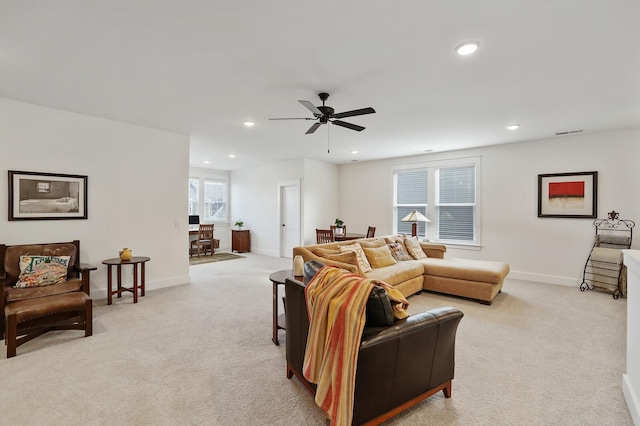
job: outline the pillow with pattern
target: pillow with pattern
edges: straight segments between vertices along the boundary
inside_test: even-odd
[[[340,252],[354,251],[356,253],[358,260],[358,266],[361,273],[370,272],[372,269],[362,248],[358,242],[348,245],[341,245],[338,247]]]
[[[386,245],[388,246],[393,257],[396,261],[405,261],[412,260],[411,256],[410,256],[405,252],[404,247],[402,244],[398,243],[393,243]]]
[[[39,256],[21,255],[19,264],[20,270],[19,281],[15,284],[15,288],[25,288],[45,286],[61,283],[66,281],[69,262],[70,262],[70,256]]]
[[[409,238],[405,238],[404,243],[407,250],[410,255],[415,259],[423,259],[427,257],[419,243],[416,236]]]

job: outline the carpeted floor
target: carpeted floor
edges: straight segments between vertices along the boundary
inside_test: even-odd
[[[94,335],[85,339],[80,331],[50,332],[20,347],[17,357],[7,360],[0,354],[0,424],[23,425],[325,425],[325,416],[299,381],[285,379],[285,331],[280,331],[280,347],[271,343],[272,287],[268,277],[271,272],[291,268],[291,260],[246,253],[246,259],[206,264],[190,269],[192,284],[150,291],[135,306],[127,295],[110,306],[102,299],[94,302]],[[491,306],[449,296],[426,293],[409,298],[411,314],[439,306],[455,306],[464,312],[456,340],[456,373],[450,400],[440,393],[384,424],[389,425],[542,425],[633,425],[622,392],[622,375],[625,369],[626,299],[614,300],[606,293],[506,279],[504,290]]]
[[[244,256],[226,252],[217,252],[212,255],[190,256],[189,261],[190,266],[203,264],[207,263],[224,261],[229,260],[246,258]]]

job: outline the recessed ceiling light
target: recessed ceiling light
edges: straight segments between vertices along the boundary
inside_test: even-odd
[[[206,164],[209,164],[211,162],[208,160],[204,160],[205,165]]]
[[[505,127],[509,130],[515,130],[519,128],[520,126],[519,124],[515,123],[513,124],[511,124]]]
[[[234,158],[237,156],[234,154],[229,154],[228,157],[230,158]]]
[[[480,44],[476,41],[466,41],[456,46],[455,50],[459,55],[464,56],[470,55],[474,53],[478,50]]]
[[[352,149],[351,154],[356,154],[359,152],[357,150],[353,150]]]
[[[247,127],[251,127],[255,125],[256,124],[252,121],[244,121],[243,124]]]

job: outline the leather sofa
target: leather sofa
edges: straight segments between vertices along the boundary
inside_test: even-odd
[[[386,236],[297,247],[293,248],[293,256],[301,255],[304,261],[316,260],[324,264],[336,266],[365,276],[372,279],[377,279],[395,287],[406,297],[419,293],[423,290],[431,291],[475,299],[484,304],[490,305],[497,294],[502,291],[503,281],[509,271],[509,265],[503,262],[452,258],[445,259],[446,246],[439,244],[420,242],[420,246],[427,257],[426,259],[399,261],[392,265],[374,269],[368,272],[362,273],[356,265],[333,260],[318,254],[320,249],[338,249],[339,246],[352,244],[358,242],[364,245],[375,243],[392,243],[403,237],[400,235]]]
[[[446,398],[451,397],[451,386],[454,375],[455,338],[458,325],[463,315],[461,311],[447,306],[414,315],[385,327],[373,327],[365,325],[358,353],[352,425],[370,425],[379,424],[442,390]],[[309,321],[304,291],[306,282],[288,278],[285,283],[286,303],[286,358],[288,379],[294,376],[314,395],[316,385],[307,381],[303,375],[303,365],[309,327]]]

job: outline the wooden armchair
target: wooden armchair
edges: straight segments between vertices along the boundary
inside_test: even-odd
[[[85,336],[92,335],[92,301],[90,297],[90,271],[98,268],[80,263],[80,242],[76,240],[71,242],[44,244],[16,245],[11,246],[0,244],[0,305],[3,309],[3,314],[0,318],[0,338],[4,338],[7,346],[7,358],[15,356],[17,347],[26,342],[48,331],[74,329],[85,330]],[[23,261],[25,273],[21,273],[21,258]]]
[[[196,240],[191,241],[190,255],[193,255],[196,251],[199,257],[202,249],[205,256],[209,250],[212,256],[219,241],[214,239],[214,224],[200,224],[199,227],[198,236]]]
[[[334,236],[334,232],[330,229],[328,230],[316,229],[317,244],[327,243],[334,242],[335,240]]]

